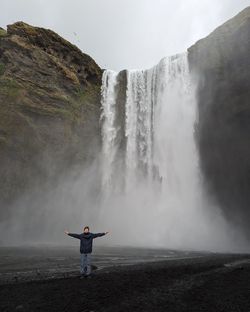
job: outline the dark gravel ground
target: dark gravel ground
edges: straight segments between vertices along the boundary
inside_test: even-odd
[[[228,312],[235,311],[250,312],[250,255],[230,255],[214,254],[209,256],[186,259],[171,260],[126,266],[118,266],[97,271],[91,279],[81,280],[77,277],[14,283],[0,286],[0,311],[42,311],[47,312],[52,311],[61,312],[66,311],[93,312],[112,311],[116,312],[123,311],[140,311],[161,312],[190,311]]]

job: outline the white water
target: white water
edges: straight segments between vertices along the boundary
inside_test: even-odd
[[[116,156],[117,148],[115,140],[116,140],[117,130],[115,126],[115,120],[116,116],[115,115],[116,101],[115,90],[117,83],[117,73],[110,71],[105,71],[103,75],[102,82],[102,110],[101,119],[103,119],[102,135],[103,139],[102,143],[103,157],[103,168],[106,168],[103,171],[103,187],[111,186],[112,180],[113,169],[113,165]]]
[[[139,182],[140,177],[144,181],[152,183],[159,173],[158,179],[165,178],[169,179],[172,174],[176,174],[176,170],[172,170],[173,166],[178,168],[182,162],[176,154],[172,161],[160,159],[164,156],[169,158],[172,154],[177,152],[178,144],[183,144],[182,152],[187,152],[187,148],[191,147],[192,153],[190,161],[197,163],[193,137],[193,128],[195,111],[190,84],[186,54],[164,59],[156,66],[151,69],[143,71],[127,71],[127,79],[124,122],[125,127],[124,132],[126,142],[123,155],[125,160],[124,166],[125,184],[127,190]],[[117,138],[121,125],[115,120],[120,118],[118,109],[116,89],[117,89],[117,73],[108,70],[104,72],[102,90],[102,114],[101,118],[103,121],[102,131],[103,145],[103,186],[113,190],[112,180],[116,174],[116,165],[118,153]],[[158,169],[164,165],[168,167],[162,169],[160,173]],[[162,130],[167,132],[162,137]],[[163,145],[165,145],[166,151],[162,150]]]
[[[215,249],[225,250],[231,247],[235,233],[230,233],[226,223],[223,219],[218,208],[213,207],[208,201],[202,189],[202,182],[199,169],[199,160],[194,138],[194,128],[196,117],[195,87],[189,73],[188,63],[186,53],[163,59],[158,65],[148,70],[140,71],[127,71],[127,84],[118,79],[120,74],[108,70],[104,72],[102,90],[102,138],[103,142],[102,169],[102,187],[103,199],[100,217],[100,224],[112,227],[114,234],[112,239],[114,243],[120,243],[182,248]],[[118,95],[118,89],[126,87],[124,103],[125,107],[125,114],[119,109],[121,99]],[[121,146],[121,134],[125,138]]]

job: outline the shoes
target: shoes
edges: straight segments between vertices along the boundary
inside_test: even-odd
[[[83,279],[88,278],[88,279],[92,278],[92,275],[88,274],[90,275],[82,274],[81,273],[80,279]]]

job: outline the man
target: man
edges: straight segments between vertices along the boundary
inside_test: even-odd
[[[85,226],[83,232],[84,233],[78,234],[70,233],[67,231],[64,233],[72,237],[80,239],[80,252],[81,256],[80,261],[80,270],[81,276],[80,278],[86,277],[90,277],[91,275],[91,258],[93,239],[95,238],[103,236],[109,233],[110,232],[97,233],[95,234],[90,232],[88,226]]]

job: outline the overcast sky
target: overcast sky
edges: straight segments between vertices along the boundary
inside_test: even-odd
[[[0,22],[3,29],[8,24],[21,20],[33,25],[52,29],[65,38],[75,44],[84,52],[92,56],[101,67],[115,70],[151,67],[163,57],[184,51],[197,40],[207,35],[218,26],[235,15],[250,4],[250,0],[1,0]]]

